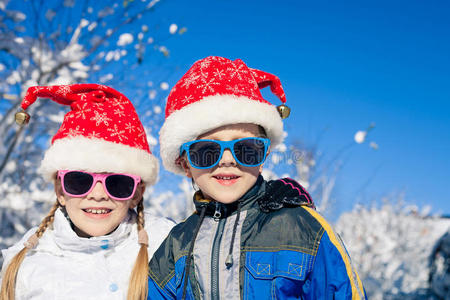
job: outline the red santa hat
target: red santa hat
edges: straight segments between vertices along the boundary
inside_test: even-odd
[[[52,139],[50,148],[46,152],[39,170],[47,180],[52,180],[57,170],[81,170],[94,172],[130,173],[140,176],[146,184],[153,184],[157,178],[158,170],[158,161],[150,151],[145,131],[130,100],[117,91],[107,86],[94,84],[76,84],[72,85],[48,86],[37,86],[29,88],[22,102],[22,107],[25,111],[39,97],[49,98],[60,104],[70,106],[71,110],[65,115],[63,123]]]
[[[262,88],[270,86],[272,92],[284,103],[286,102],[285,95],[279,79],[274,75],[256,69],[248,68],[240,58],[234,61],[221,57],[211,56],[195,62],[185,75],[175,85],[168,96],[165,113],[165,121],[160,131],[160,151],[163,163],[166,169],[175,173],[182,174],[183,170],[176,161],[179,156],[179,148],[184,143],[196,139],[199,135],[224,125],[240,123],[253,123],[263,127],[273,146],[279,144],[283,139],[283,128],[282,115],[288,113],[288,108],[283,105],[278,108],[263,98],[260,92]]]

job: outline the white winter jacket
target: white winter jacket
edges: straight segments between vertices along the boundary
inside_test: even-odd
[[[139,250],[136,220],[136,213],[130,210],[128,217],[124,220],[114,232],[106,236],[83,238],[77,236],[61,211],[56,210],[53,228],[48,228],[39,241],[37,247],[29,251],[19,270],[16,285],[16,299],[109,299],[126,299],[129,278]],[[148,254],[150,259],[175,223],[167,219],[145,213],[145,225],[149,238]],[[2,273],[6,270],[6,266],[15,254],[23,248],[23,244],[38,228],[33,228],[16,244],[8,249],[2,251],[4,261]]]

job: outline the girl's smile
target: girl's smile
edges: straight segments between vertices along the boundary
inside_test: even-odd
[[[105,218],[111,215],[112,209],[100,207],[89,207],[91,208],[82,209],[85,214],[89,217],[96,219],[100,219]]]
[[[64,206],[67,214],[74,226],[74,230],[79,236],[84,237],[99,236],[106,235],[114,231],[127,215],[130,208],[134,208],[142,197],[144,188],[141,184],[137,186],[136,192],[132,199],[128,200],[114,200],[109,197],[104,188],[101,182],[97,182],[89,194],[83,197],[73,197],[64,193],[61,185],[61,181],[57,180],[55,186],[56,194],[61,206]]]

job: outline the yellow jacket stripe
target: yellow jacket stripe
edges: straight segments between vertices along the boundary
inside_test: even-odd
[[[354,269],[351,264],[350,259],[345,249],[342,244],[341,240],[337,237],[332,228],[324,218],[318,213],[313,209],[308,207],[304,207],[322,226],[325,230],[329,236],[330,240],[337,249],[341,255],[346,267],[347,273],[351,283],[352,289],[352,299],[364,299],[364,295],[362,283],[357,273]]]

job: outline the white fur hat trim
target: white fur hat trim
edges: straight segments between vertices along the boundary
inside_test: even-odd
[[[90,172],[98,172],[127,173],[140,176],[147,186],[155,183],[158,175],[159,165],[158,160],[151,154],[144,150],[100,139],[89,138],[78,136],[78,137],[58,139],[53,144],[46,152],[40,167],[39,171],[45,179],[51,181],[58,170],[82,170]]]

